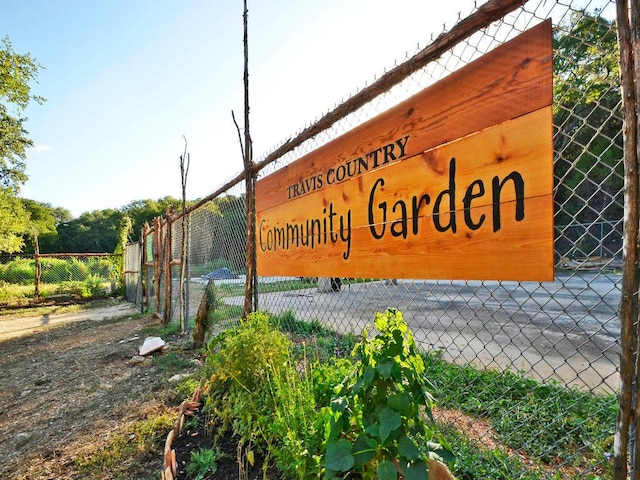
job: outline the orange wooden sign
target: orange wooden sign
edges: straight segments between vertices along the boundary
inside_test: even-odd
[[[257,182],[257,246],[258,274],[333,277],[527,280],[553,280],[552,54],[550,21],[546,21],[390,110]]]

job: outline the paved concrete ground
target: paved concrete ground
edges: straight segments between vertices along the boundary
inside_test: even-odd
[[[337,293],[320,293],[312,289],[264,294],[259,297],[259,308],[276,314],[293,309],[297,318],[307,320],[317,319],[338,331],[360,333],[365,326],[372,324],[376,312],[392,307],[400,310],[413,331],[416,340],[423,348],[441,350],[447,360],[460,363],[471,363],[489,368],[518,370],[539,380],[555,379],[572,386],[614,392],[619,386],[618,370],[620,347],[620,324],[617,312],[619,302],[621,277],[617,275],[577,272],[558,272],[555,281],[546,283],[522,282],[455,281],[449,282],[398,280],[397,285],[382,281],[345,285]],[[233,298],[225,301],[241,304],[243,299]]]

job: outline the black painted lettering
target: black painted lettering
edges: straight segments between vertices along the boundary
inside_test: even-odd
[[[369,170],[369,166],[368,161],[367,161],[361,157],[358,157],[357,162],[358,160],[358,175],[360,175],[364,172],[366,172]]]
[[[408,142],[409,137],[408,135],[403,138],[395,141],[396,145],[400,148],[400,153],[397,158],[401,158],[406,155],[405,150],[405,148]]]
[[[378,168],[379,164],[379,162],[378,153],[382,151],[382,147],[372,151],[366,154],[367,159],[368,158],[373,158],[373,169]]]
[[[485,190],[484,183],[479,178],[470,184],[466,191],[463,201],[465,224],[472,230],[476,230],[481,227],[485,220],[485,214],[481,215],[477,223],[473,221],[471,214],[471,203],[473,199],[481,197],[485,194]],[[475,186],[479,190],[474,193]]]
[[[394,204],[391,211],[395,214],[398,210],[400,214],[400,218],[391,223],[390,230],[392,236],[398,237],[407,238],[407,225],[408,221],[407,216],[407,210],[405,202],[401,200],[397,200]]]
[[[346,214],[347,220],[347,225],[344,224],[344,217],[342,214],[340,217],[340,236],[341,240],[347,244],[345,252],[343,254],[343,259],[346,260],[349,258],[351,246],[351,210],[349,209]]]
[[[452,158],[450,162],[449,171],[449,188],[439,193],[434,203],[433,218],[435,227],[439,232],[444,232],[450,229],[455,234],[457,230],[456,223],[455,200],[455,181],[456,159]],[[449,199],[449,212],[441,212],[441,207],[443,199],[448,195]],[[442,217],[443,213],[449,213],[449,222],[445,225],[442,224]]]
[[[428,194],[424,194],[419,197],[413,195],[412,202],[412,231],[414,235],[418,235],[418,223],[420,216],[420,209],[422,204],[427,205],[430,203],[430,198]]]
[[[385,164],[389,163],[389,161],[397,159],[393,153],[394,149],[394,144],[392,143],[393,144],[388,144],[383,147],[384,151],[384,159],[383,164]]]
[[[376,221],[373,208],[374,202],[374,197],[378,186],[383,187],[385,183],[383,178],[377,179],[372,188],[369,196],[368,211],[368,222],[371,233],[375,239],[380,239],[384,236],[386,221],[386,211],[387,207],[386,202],[379,203],[378,207],[382,212],[382,218],[380,222],[381,230],[378,234],[376,227]]]
[[[333,168],[329,168],[327,171],[327,176],[326,181],[327,179],[327,184],[330,185],[334,183],[335,181],[335,171]]]
[[[501,228],[501,198],[500,198],[502,190],[508,180],[513,182],[516,200],[515,211],[515,220],[520,221],[524,219],[524,181],[520,173],[515,171],[506,176],[501,182],[497,176],[492,179],[492,195],[493,217],[493,231],[496,232]]]

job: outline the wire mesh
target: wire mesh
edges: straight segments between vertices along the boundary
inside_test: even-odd
[[[604,478],[609,475],[619,377],[620,323],[617,311],[620,297],[623,209],[623,184],[620,97],[613,1],[547,1],[531,2],[477,33],[385,93],[263,169],[258,178],[276,171],[457,70],[544,19],[554,19],[554,143],[555,277],[553,282],[457,281],[351,278],[259,277],[258,308],[276,315],[292,312],[297,320],[320,323],[340,334],[358,334],[371,324],[376,312],[392,307],[401,310],[422,350],[453,367],[432,379],[443,405],[437,416],[460,425],[490,423],[484,428],[463,431],[491,452],[494,445],[521,460],[523,475],[517,478]],[[244,303],[246,231],[244,186],[238,185],[188,215],[188,313],[195,315],[208,279],[213,277],[220,303],[215,315],[219,329],[239,321]],[[163,303],[152,289],[157,267],[149,266],[145,274],[147,305],[161,311]],[[181,249],[180,221],[172,225],[171,259],[179,259]],[[171,286],[172,318],[177,317],[178,288]],[[544,416],[532,404],[534,394],[545,401]],[[179,279],[179,268],[171,267],[172,285]],[[508,418],[498,409],[508,403]],[[154,242],[146,239],[147,251]]]
[[[0,255],[0,305],[9,306],[21,306],[44,301],[98,298],[111,294],[116,289],[116,276],[120,255],[104,254],[45,254],[41,255]]]

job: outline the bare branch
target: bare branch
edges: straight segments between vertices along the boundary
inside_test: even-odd
[[[246,162],[245,157],[245,149],[242,138],[241,131],[241,130],[236,120],[234,113],[232,109],[231,113],[233,121],[237,131],[239,142],[241,148],[241,152],[243,161],[243,166]]]

